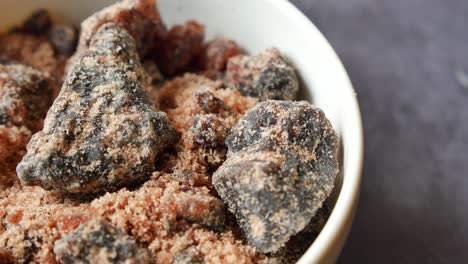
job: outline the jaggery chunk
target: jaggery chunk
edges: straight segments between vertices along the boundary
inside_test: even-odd
[[[51,18],[50,15],[47,10],[43,9],[39,9],[34,12],[25,20],[23,24],[19,29],[21,31],[30,34],[39,35],[47,33],[47,32],[51,27],[53,23]]]
[[[53,99],[53,82],[46,74],[27,66],[19,64],[0,65],[0,124],[8,127],[15,126],[24,126],[34,132],[39,131],[42,127],[42,121],[46,114],[48,109],[52,103]]]
[[[221,230],[224,228],[225,218],[224,204],[217,198],[213,196],[200,193],[201,194],[190,191],[185,192],[181,192],[176,199],[175,203],[177,208],[177,212],[180,218],[182,218],[192,223],[196,223],[213,230]]]
[[[156,92],[158,86],[159,87],[165,81],[164,77],[157,66],[154,61],[150,60],[146,60],[143,62],[143,66],[149,78],[148,83],[151,84],[147,86],[148,93],[150,94]]]
[[[64,70],[66,62],[68,58],[74,50],[76,45],[76,31],[75,34],[75,40],[65,45],[66,40],[63,35],[60,37],[58,32],[67,33],[67,37],[71,37],[68,29],[72,29],[72,27],[64,26],[55,26],[52,21],[47,11],[40,9],[35,12],[21,25],[16,27],[8,33],[4,34],[0,34],[0,63],[5,64],[25,64],[45,73],[54,80],[54,98],[58,94],[64,75]],[[65,47],[69,50],[64,53]]]
[[[273,99],[282,100],[294,100],[299,89],[298,80],[294,68],[287,62],[278,49],[274,48],[270,48],[257,55],[253,56],[240,55],[229,59],[226,71],[226,84],[239,90],[243,95],[257,97],[261,100]]]
[[[245,152],[272,151],[280,148],[286,151],[299,154],[308,160],[317,160],[322,166],[335,164],[336,156],[329,156],[325,154],[336,154],[337,142],[337,136],[328,120],[322,110],[305,101],[285,101],[269,100],[264,102],[259,103],[245,115],[243,119],[234,127],[226,142],[232,155],[237,152]]]
[[[47,73],[56,74],[61,75],[60,65],[62,58],[55,58],[54,51],[50,43],[44,38],[28,34],[20,33],[13,33],[0,36],[0,62],[5,63],[18,63],[25,64]]]
[[[177,254],[174,260],[173,264],[201,264],[205,263],[200,253],[197,251],[195,247],[190,247]]]
[[[58,97],[49,111],[42,131],[33,136],[27,148],[28,152],[16,169],[22,185],[39,185],[48,190],[56,190],[67,193],[89,194],[115,190],[130,183],[145,179],[154,170],[157,156],[170,146],[177,142],[178,135],[164,113],[155,111],[151,106],[142,86],[146,78],[144,70],[139,61],[134,40],[126,31],[115,24],[109,23],[100,28],[91,41],[89,49],[77,60],[67,78]]]
[[[58,261],[65,264],[82,263],[149,263],[149,259],[146,250],[139,248],[135,240],[126,234],[121,230],[113,226],[109,223],[101,219],[96,218],[83,224],[56,242],[54,246],[54,251]]]
[[[0,264],[5,264],[14,263],[15,261],[14,257],[7,251],[4,249],[0,248]]]
[[[54,25],[50,30],[48,34],[49,41],[54,49],[56,53],[61,54],[68,56],[72,55],[75,51],[78,39],[78,32],[76,28],[72,26],[64,25]]]
[[[226,141],[228,148],[227,160],[223,164],[213,175],[213,184],[221,198],[226,202],[230,211],[235,215],[249,242],[262,252],[274,252],[284,245],[290,238],[304,228],[331,192],[338,169],[337,157],[338,139],[330,123],[320,109],[306,102],[276,101],[270,100],[256,104],[232,130]]]
[[[218,37],[213,40],[209,42],[205,45],[201,54],[198,59],[198,63],[202,70],[207,70],[222,71],[224,70],[229,59],[233,57],[244,53],[235,41],[222,37]]]
[[[157,47],[154,49],[155,55],[154,55],[156,63],[160,68],[163,74],[170,76],[183,71],[186,70],[189,65],[201,51],[203,46],[204,32],[204,26],[192,20],[180,25],[176,25],[168,32],[164,36],[160,41],[156,43]]]
[[[154,43],[165,31],[165,27],[162,21],[156,4],[156,0],[122,0],[95,13],[82,22],[81,27],[81,33],[78,48],[79,51],[84,50],[88,47],[94,34],[98,31],[101,26],[109,22],[115,23],[127,30],[128,32],[135,40],[140,56],[143,57],[148,53],[150,49],[154,48]]]
[[[191,132],[193,133],[194,137],[196,143],[206,147],[215,147],[219,146],[224,145],[224,141],[228,135],[229,129],[224,125],[223,120],[217,117],[213,114],[209,114],[205,115],[197,115],[191,128]]]
[[[332,207],[328,198],[322,206],[304,229],[296,235],[292,236],[285,246],[276,252],[268,255],[270,256],[271,260],[275,259],[280,263],[288,264],[286,263],[295,263],[302,257],[313,242],[317,237],[324,226],[331,212]]]
[[[198,90],[195,94],[196,99],[199,107],[207,114],[212,113],[219,113],[224,106],[224,102],[220,98],[216,97],[213,93],[208,90]]]
[[[0,65],[0,185],[8,185],[17,178],[14,174],[16,166],[26,152],[26,146],[32,134],[41,129],[43,124],[43,119],[53,100],[53,82],[44,74],[28,66],[18,64]]]

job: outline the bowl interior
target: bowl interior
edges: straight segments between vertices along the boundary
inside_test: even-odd
[[[337,179],[332,201],[336,205],[324,229],[300,262],[314,263],[336,257],[341,248],[351,221],[357,200],[360,182],[360,172],[362,160],[362,131],[359,109],[355,95],[346,73],[338,58],[326,40],[309,20],[286,0],[238,0],[234,1],[216,0],[193,0],[189,1],[159,0],[160,12],[165,22],[170,25],[191,19],[195,19],[206,25],[207,40],[219,34],[236,40],[250,53],[255,53],[272,46],[278,47],[294,65],[299,73],[301,84],[301,99],[307,100],[322,108],[340,136],[342,145],[340,174]],[[17,23],[35,9],[43,7],[49,9],[58,21],[65,21],[77,24],[92,13],[114,2],[110,0],[89,0],[73,1],[51,0],[2,0],[0,5],[4,11],[0,20],[3,29]],[[338,251],[330,255],[329,250]]]

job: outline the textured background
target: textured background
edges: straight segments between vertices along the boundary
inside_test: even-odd
[[[468,0],[290,0],[313,21],[329,40],[344,63],[357,92],[363,116],[366,146],[362,194],[354,226],[339,263],[466,263],[468,259],[468,21]]]

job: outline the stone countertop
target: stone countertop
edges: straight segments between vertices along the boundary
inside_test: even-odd
[[[460,263],[468,260],[468,197],[468,0],[441,1],[437,0],[290,0],[311,19],[330,41],[345,65],[358,95],[363,116],[366,149],[361,200],[350,236],[338,263]]]

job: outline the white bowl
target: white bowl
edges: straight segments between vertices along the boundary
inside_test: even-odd
[[[159,0],[160,13],[168,25],[191,19],[195,19],[205,24],[208,38],[218,35],[223,35],[235,39],[250,53],[255,53],[272,46],[278,47],[297,68],[302,82],[302,99],[308,100],[323,109],[339,134],[342,142],[342,151],[341,172],[337,180],[333,199],[335,203],[332,213],[321,233],[299,261],[299,263],[334,263],[341,252],[351,226],[358,201],[360,186],[363,155],[363,140],[361,118],[356,96],[344,68],[329,43],[317,29],[302,13],[286,0]],[[115,1],[109,0],[85,0],[75,1],[53,0],[1,0],[0,5],[2,12],[0,20],[2,27],[8,27],[20,21],[32,11],[41,7],[49,9],[57,20],[78,23],[90,14]]]

